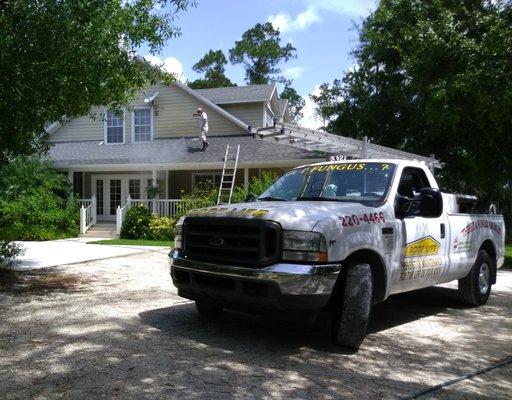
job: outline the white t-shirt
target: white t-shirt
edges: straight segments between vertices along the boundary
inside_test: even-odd
[[[199,126],[201,130],[207,132],[208,130],[208,120],[206,112],[202,112],[199,118]]]

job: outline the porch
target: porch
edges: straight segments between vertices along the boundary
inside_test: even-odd
[[[109,172],[105,170],[91,171],[78,171],[68,170],[68,177],[73,186],[73,191],[80,199],[80,234],[85,235],[95,224],[111,224],[113,230],[119,236],[123,221],[128,210],[135,205],[142,204],[146,206],[151,213],[161,217],[169,217],[173,218],[186,212],[181,196],[192,193],[196,186],[208,183],[214,187],[219,187],[222,169],[170,170],[152,170],[131,171],[127,170]],[[250,180],[264,171],[272,171],[279,175],[283,174],[290,167],[258,168],[242,167],[237,170],[235,178],[235,186],[243,186],[247,193]]]

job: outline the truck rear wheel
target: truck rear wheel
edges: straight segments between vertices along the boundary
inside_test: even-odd
[[[469,274],[464,278],[458,280],[459,292],[460,292],[464,303],[471,306],[479,306],[486,303],[491,293],[491,279],[492,273],[491,268],[494,268],[494,261],[490,255],[484,250],[480,250],[476,260]]]
[[[367,264],[357,264],[348,268],[345,278],[345,282],[341,304],[336,304],[334,311],[333,330],[332,335],[334,343],[341,346],[358,349],[365,337],[370,317],[372,294],[373,289],[371,267]]]
[[[223,308],[218,306],[213,305],[202,300],[196,300],[195,302],[196,308],[200,315],[204,317],[211,318],[216,318],[220,316],[222,314]]]

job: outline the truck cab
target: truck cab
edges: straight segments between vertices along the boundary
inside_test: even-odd
[[[364,338],[372,304],[386,299],[389,295],[426,287],[458,279],[462,300],[471,305],[481,305],[485,303],[496,280],[496,270],[504,263],[504,222],[501,216],[494,214],[470,214],[455,195],[441,192],[432,173],[424,163],[414,161],[370,159],[319,163],[297,167],[280,178],[253,202],[220,206],[194,210],[178,222],[174,247],[170,254],[171,275],[179,295],[195,301],[198,310],[202,315],[216,316],[225,308],[247,311],[267,311],[278,310],[289,316],[297,315],[312,321],[322,309],[332,314],[334,343],[357,349]]]

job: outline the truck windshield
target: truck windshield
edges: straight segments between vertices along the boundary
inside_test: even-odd
[[[262,201],[266,200],[283,201],[298,200],[341,201],[367,203],[375,204],[383,201],[388,191],[396,166],[390,163],[372,162],[354,162],[350,163],[342,163],[318,165],[295,169],[290,171],[279,179],[264,192],[258,199]]]

